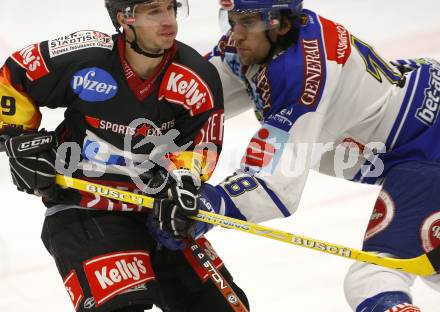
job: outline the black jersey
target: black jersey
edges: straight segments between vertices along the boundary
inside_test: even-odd
[[[162,145],[162,155],[172,164],[179,168],[183,167],[194,170],[203,163],[202,181],[207,179],[220,152],[223,134],[223,103],[221,83],[215,68],[194,50],[181,42],[176,41],[173,47],[167,50],[155,72],[146,80],[139,78],[125,59],[125,42],[122,35],[111,36],[95,31],[81,31],[56,39],[30,45],[14,53],[7,60],[0,73],[1,132],[11,127],[33,130],[38,129],[41,119],[40,106],[52,108],[66,107],[65,117],[56,130],[62,148],[57,149],[60,159],[67,162],[63,164],[64,172],[75,177],[135,192],[140,188],[133,183],[133,177],[141,177],[145,181],[158,166],[157,161],[145,164],[157,146]],[[50,207],[67,205],[106,210],[132,210],[141,211],[142,207],[135,207],[95,195],[65,189],[57,202],[45,202]],[[207,143],[217,148],[203,152],[198,147]]]

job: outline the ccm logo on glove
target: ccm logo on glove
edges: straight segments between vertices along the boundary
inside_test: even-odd
[[[26,151],[28,150],[37,148],[42,145],[49,144],[52,142],[53,138],[53,136],[42,136],[44,137],[34,138],[33,140],[21,143],[19,147],[18,146],[18,151],[23,152],[21,151]]]

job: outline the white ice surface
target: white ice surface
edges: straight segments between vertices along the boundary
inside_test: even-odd
[[[209,238],[242,288],[246,290],[253,312],[282,311],[325,312],[343,312],[349,310],[344,298],[342,284],[345,273],[352,261],[230,230],[216,229],[209,234]],[[0,311],[10,312],[41,311],[47,312],[74,311],[51,259],[39,239],[44,209],[38,198],[17,192],[12,184],[5,156],[0,154]],[[427,56],[440,58],[440,0],[420,0],[416,2],[407,0],[309,0],[305,5],[324,16],[344,24],[349,30],[376,46],[388,58]],[[267,222],[269,226],[355,248],[361,248],[362,236],[379,188],[372,186],[359,185],[311,173],[298,213],[289,219]],[[112,28],[101,0],[88,0],[64,1],[0,0],[0,64],[12,52],[30,43],[58,36],[82,29],[93,29],[111,33]],[[181,23],[179,39],[192,45],[202,53],[206,53],[215,42],[218,35],[216,0],[190,0],[190,18]],[[250,114],[227,122],[224,152],[213,181],[217,181],[235,169],[247,142],[245,138],[251,137],[257,125]],[[438,312],[440,308],[440,295],[417,280],[414,290],[415,303],[425,312]],[[44,110],[43,126],[51,130],[62,118],[62,112]]]

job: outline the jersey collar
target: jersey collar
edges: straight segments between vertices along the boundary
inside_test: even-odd
[[[156,87],[156,83],[163,70],[168,67],[168,66],[174,58],[177,50],[175,42],[172,47],[166,51],[161,62],[157,67],[155,71],[148,79],[144,80],[139,77],[131,67],[126,59],[125,52],[125,42],[123,36],[119,36],[117,41],[120,60],[122,65],[124,74],[130,88],[135,95],[138,100],[142,101],[149,96]]]

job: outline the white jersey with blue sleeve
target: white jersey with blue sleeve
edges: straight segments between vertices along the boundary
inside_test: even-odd
[[[245,66],[241,64],[230,34],[226,34],[208,57],[218,70],[224,87],[225,113],[227,117],[235,116],[252,106],[262,126],[251,140],[241,163],[241,169],[217,186],[223,198],[227,215],[255,222],[289,216],[297,209],[309,169],[315,169],[326,174],[364,183],[379,183],[391,167],[398,163],[411,160],[436,160],[440,158],[440,145],[431,144],[440,130],[436,122],[440,103],[440,65],[432,60],[404,61],[390,63],[381,58],[369,44],[348,32],[343,26],[328,20],[308,10],[304,10],[297,43],[264,65]]]

